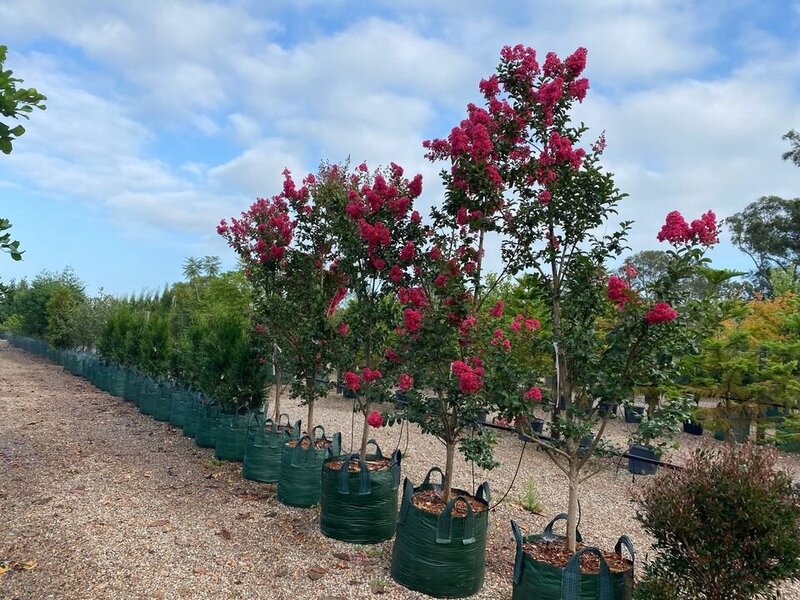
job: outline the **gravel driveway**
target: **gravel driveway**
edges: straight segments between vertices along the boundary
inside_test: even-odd
[[[0,576],[0,598],[33,600],[54,599],[248,599],[423,598],[393,583],[389,576],[392,542],[361,547],[330,540],[320,535],[317,509],[293,509],[276,502],[274,486],[249,482],[240,476],[241,465],[214,461],[212,450],[201,449],[177,430],[139,414],[134,406],[98,390],[47,361],[0,342],[0,559],[15,568]],[[474,599],[510,598],[514,548],[508,521],[516,519],[527,533],[538,531],[566,505],[564,478],[545,456],[529,447],[522,456],[520,472],[505,501],[492,511],[485,587]],[[588,543],[611,548],[621,533],[630,535],[643,558],[650,542],[635,520],[629,492],[643,482],[614,463],[583,487],[581,529]],[[402,471],[418,483],[432,464],[445,461],[443,446],[412,428]],[[503,466],[489,473],[475,472],[476,483],[489,479],[495,501],[504,495],[520,460],[522,444],[511,434],[503,434],[496,453]],[[342,431],[345,449],[351,444],[351,403],[337,396],[319,403],[316,416],[329,432]],[[529,479],[535,480],[542,498],[542,515],[530,514],[517,503]],[[399,427],[374,432],[385,452],[397,447]],[[472,480],[469,465],[460,461],[455,485],[471,490]],[[628,426],[617,420],[611,423],[611,437],[623,440]],[[786,456],[781,463],[800,479],[800,460]],[[784,598],[800,600],[800,587],[785,586]],[[288,400],[284,404],[295,419],[305,413]],[[698,443],[698,439],[681,435],[686,448]]]

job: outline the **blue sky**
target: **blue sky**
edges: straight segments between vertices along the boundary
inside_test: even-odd
[[[605,129],[608,142],[605,165],[627,197],[619,216],[636,220],[629,242],[634,251],[659,247],[654,237],[668,211],[676,208],[692,219],[711,208],[726,218],[762,195],[800,196],[800,169],[779,159],[787,145],[779,137],[791,128],[800,129],[800,0],[697,0],[561,0],[495,3],[459,0],[390,2],[330,0],[209,2],[165,0],[1,0],[2,40],[10,49],[6,67],[48,96],[48,111],[35,113],[10,157],[0,156],[0,214],[13,222],[13,233],[26,251],[23,262],[0,261],[0,278],[8,280],[71,265],[93,293],[100,287],[117,294],[157,288],[181,278],[181,264],[187,256],[218,255],[229,268],[235,259],[215,232],[216,222],[244,211],[256,197],[277,194],[284,166],[299,174],[314,170],[321,159],[368,161],[372,166],[394,161],[425,176],[424,202],[435,203],[442,196],[436,166],[424,162],[421,141],[443,136],[462,118],[467,102],[478,101],[477,82],[493,71],[502,45],[521,43],[564,56],[580,45],[589,48],[587,75],[593,88],[576,114],[596,135]],[[724,241],[711,254],[716,266],[749,268],[746,258]]]

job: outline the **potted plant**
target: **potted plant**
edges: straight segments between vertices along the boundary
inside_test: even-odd
[[[584,101],[589,85],[583,74],[587,50],[580,48],[563,61],[550,52],[541,64],[534,50],[520,45],[503,49],[497,73],[481,82],[486,110],[470,105],[468,118],[444,141],[433,141],[429,147],[452,162],[451,176],[457,189],[481,197],[502,198],[503,255],[510,273],[526,272],[548,311],[543,347],[552,361],[544,374],[555,379],[548,396],[563,401],[563,408],[548,402],[541,405],[548,410],[551,439],[535,441],[564,473],[568,484],[567,527],[563,548],[569,556],[577,551],[578,499],[581,485],[591,474],[584,471],[605,433],[610,411],[600,414],[599,402],[630,405],[635,381],[668,381],[677,374],[676,356],[692,348],[693,326],[705,306],[689,301],[675,285],[702,264],[704,248],[717,242],[716,216],[710,211],[690,224],[676,211],[669,214],[658,238],[673,245],[668,272],[652,284],[647,294],[635,288],[631,277],[607,276],[606,264],[620,256],[631,223],[623,222],[616,230],[607,224],[624,195],[616,188],[613,178],[599,166],[606,139],[581,147],[586,127],[571,123],[569,113],[575,102]],[[595,431],[589,449],[579,447],[581,439]]]
[[[329,365],[335,362],[334,340],[338,334],[329,319],[343,298],[342,275],[338,272],[334,254],[334,238],[324,205],[313,199],[315,176],[309,175],[298,188],[289,171],[285,170],[283,191],[270,199],[259,199],[238,219],[232,219],[229,225],[224,219],[217,229],[244,262],[246,275],[258,288],[256,306],[260,328],[278,346],[283,367],[292,374],[290,394],[307,406],[306,433],[300,440],[290,439],[282,446],[278,484],[278,500],[290,505],[305,507],[319,503],[321,466],[327,455],[339,455],[341,435],[327,436],[314,419],[314,403],[328,394]],[[280,373],[274,385],[280,385]]]
[[[424,240],[424,229],[412,205],[423,189],[420,174],[410,180],[404,177],[402,167],[393,163],[387,169],[371,172],[364,162],[351,172],[348,165],[323,165],[314,188],[314,197],[322,204],[337,236],[335,249],[348,303],[338,320],[339,364],[345,369],[342,376],[345,388],[352,396],[354,409],[362,418],[360,443],[348,458],[332,458],[323,463],[320,529],[326,536],[353,543],[376,543],[393,537],[397,511],[397,490],[400,480],[400,452],[385,457],[376,442],[370,443],[370,429],[383,426],[383,418],[374,406],[392,401],[395,386],[401,394],[413,385],[412,377],[403,371],[393,346],[401,313],[395,295],[403,287],[415,262],[416,250]]]
[[[656,473],[660,459],[666,446],[671,444],[668,440],[674,436],[681,424],[687,421],[693,400],[679,395],[658,408],[651,414],[647,415],[638,425],[631,437],[632,442],[628,449],[628,469],[631,474],[648,475]]]
[[[484,580],[486,536],[489,512],[489,488],[485,483],[469,491],[456,486],[456,449],[482,469],[496,466],[493,456],[494,434],[489,428],[475,427],[479,415],[503,404],[505,415],[528,415],[543,398],[537,377],[523,368],[522,360],[538,342],[539,321],[523,313],[509,313],[503,300],[493,293],[509,275],[506,270],[496,277],[487,277],[484,268],[487,236],[501,228],[503,197],[483,167],[469,174],[461,173],[457,154],[461,140],[469,147],[482,141],[469,136],[475,125],[487,115],[475,110],[447,139],[425,142],[429,159],[453,158],[453,168],[441,171],[447,189],[444,204],[431,210],[432,224],[425,247],[419,249],[397,295],[403,312],[395,350],[408,373],[407,408],[401,417],[419,425],[423,432],[439,439],[445,448],[444,468],[433,467],[419,487],[405,479],[392,559],[392,578],[403,586],[437,597],[463,597],[479,592]],[[438,481],[430,480],[436,472]]]
[[[701,407],[696,407],[692,412],[690,418],[684,421],[683,427],[683,431],[688,434],[693,435],[702,436],[704,432],[703,422],[709,418],[709,413],[708,409]]]

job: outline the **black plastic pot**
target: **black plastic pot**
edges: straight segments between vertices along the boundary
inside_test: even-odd
[[[625,406],[624,410],[625,422],[628,423],[639,423],[642,421],[645,409],[645,407],[639,406]]]
[[[554,518],[546,527],[542,534],[523,537],[519,526],[512,520],[512,528],[516,543],[516,553],[514,565],[512,600],[631,600],[633,591],[635,557],[632,544],[627,536],[621,536],[615,547],[615,552],[621,556],[623,547],[631,554],[630,569],[619,573],[610,571],[602,553],[598,548],[583,546],[570,560],[565,567],[560,568],[535,559],[524,551],[524,544],[545,539],[549,540],[559,538],[552,531],[553,524],[560,520],[566,520],[567,515],[562,513]],[[600,570],[597,574],[581,572],[579,563],[581,555],[586,553],[596,554],[600,563]],[[583,540],[578,532],[578,542]]]
[[[618,406],[617,402],[601,401],[598,406],[598,415],[604,418],[607,414],[612,417],[616,417],[618,410]]]
[[[658,456],[652,448],[638,444],[633,444],[628,451],[629,456],[628,463],[628,469],[630,473],[641,475],[651,475],[656,473],[658,468],[658,464],[644,460],[639,460],[635,457],[656,461],[658,460]]]
[[[704,429],[702,424],[698,422],[688,420],[683,422],[683,431],[688,434],[695,435],[703,435]]]
[[[440,487],[430,482],[430,476],[433,471],[443,473],[435,466],[427,475],[422,485],[416,488],[407,477],[404,482],[402,503],[397,520],[395,541],[392,554],[391,575],[396,582],[405,587],[435,597],[460,598],[473,595],[481,589],[484,580],[490,494],[487,482],[479,487],[475,498],[487,507],[476,514],[464,497],[468,493],[453,489],[453,497],[439,515],[423,510],[413,504],[412,497],[415,492]],[[464,503],[467,514],[463,517],[452,515],[456,503]]]
[[[483,410],[478,412],[477,418],[477,422],[482,423],[486,423],[488,412]]]

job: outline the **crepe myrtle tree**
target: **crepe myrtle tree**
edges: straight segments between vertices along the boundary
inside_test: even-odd
[[[587,148],[579,146],[588,128],[569,119],[574,103],[584,101],[590,83],[583,76],[588,51],[581,47],[563,61],[551,51],[540,65],[535,50],[520,45],[503,48],[497,73],[479,82],[486,108],[468,105],[468,116],[444,139],[427,142],[431,157],[450,161],[451,168],[446,177],[451,199],[481,213],[476,218],[487,218],[476,204],[492,197],[502,218],[496,225],[503,236],[503,265],[509,273],[528,272],[548,309],[549,352],[552,366],[543,375],[553,376],[548,399],[541,395],[551,412],[552,441],[539,441],[545,452],[567,476],[569,487],[567,541],[569,550],[575,551],[579,485],[588,476],[582,472],[603,436],[609,412],[598,411],[600,401],[629,403],[635,382],[668,380],[674,373],[674,354],[689,347],[692,335],[687,327],[698,311],[680,298],[676,283],[689,276],[703,259],[703,248],[717,241],[717,224],[711,211],[690,225],[677,213],[671,213],[658,238],[673,244],[665,276],[655,282],[649,296],[632,288],[628,279],[606,276],[605,264],[622,254],[630,222],[623,222],[611,231],[607,223],[624,196],[598,162],[606,144],[603,135]],[[522,399],[513,394],[506,396],[508,413],[528,414],[540,395],[532,393]],[[590,452],[580,449],[581,438],[593,433]],[[679,314],[674,306],[691,307]],[[562,399],[564,408],[559,410],[557,399]]]
[[[422,176],[418,174],[410,179],[404,177],[404,169],[393,162],[387,169],[371,171],[363,162],[351,171],[348,165],[322,165],[315,190],[317,200],[325,205],[331,226],[336,235],[336,253],[344,287],[338,292],[351,298],[345,318],[337,324],[341,349],[339,365],[345,367],[344,382],[355,394],[355,409],[363,414],[363,427],[359,453],[365,459],[370,425],[381,426],[384,419],[372,406],[390,398],[399,374],[399,366],[389,350],[399,316],[399,307],[395,299],[396,291],[409,276],[418,248],[425,238],[421,215],[413,209],[413,202],[422,192]],[[405,386],[408,380],[404,378],[401,385]]]
[[[325,205],[314,200],[316,176],[309,174],[299,188],[288,170],[284,170],[283,191],[270,199],[259,199],[239,218],[233,218],[229,225],[224,219],[217,229],[242,260],[246,277],[253,283],[257,293],[256,308],[258,322],[255,326],[256,332],[270,337],[273,342],[273,357],[275,364],[284,364],[292,375],[291,396],[300,399],[308,408],[306,430],[312,432],[314,425],[314,402],[327,394],[327,374],[335,353],[333,341],[338,334],[330,319],[342,297],[342,277],[333,254],[334,244]],[[276,419],[279,415],[280,370],[276,369]],[[278,350],[283,358],[277,361]]]

